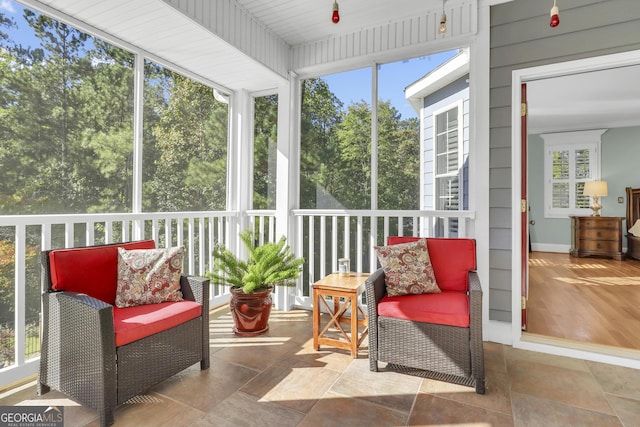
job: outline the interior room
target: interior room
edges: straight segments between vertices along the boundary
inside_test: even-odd
[[[566,214],[555,215],[545,208],[550,202],[545,184],[549,178],[545,173],[545,143],[551,135],[569,137],[576,133],[582,143],[591,136],[599,142],[600,154],[597,179],[607,182],[607,195],[600,198],[601,216],[618,218],[622,232],[621,247],[617,252],[628,253],[627,232],[635,223],[627,224],[627,210],[634,200],[628,200],[626,188],[640,185],[633,159],[639,152],[634,142],[640,134],[639,120],[636,112],[640,110],[640,91],[625,84],[631,76],[640,72],[638,65],[571,74],[528,82],[527,87],[529,109],[528,122],[529,232],[531,243],[529,258],[529,298],[527,332],[591,344],[638,350],[636,332],[640,314],[632,308],[638,304],[637,280],[639,263],[637,259],[627,256],[622,260],[613,253],[608,256],[575,257],[569,254],[572,250],[572,224]],[[568,315],[563,308],[570,304],[576,309],[572,315]],[[580,215],[589,216],[593,214],[590,208],[584,208]],[[587,196],[586,204],[591,205],[593,200]]]

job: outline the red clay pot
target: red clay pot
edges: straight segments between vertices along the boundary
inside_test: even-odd
[[[239,336],[254,336],[262,334],[268,331],[269,327],[268,322],[272,306],[271,289],[263,291],[246,294],[240,289],[233,288],[231,291],[230,310],[234,320],[234,333]]]

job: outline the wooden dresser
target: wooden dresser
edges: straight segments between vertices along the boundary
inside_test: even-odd
[[[584,216],[571,216],[571,244],[570,255],[575,257],[598,256],[610,257],[617,260],[622,260],[626,257],[622,250],[622,222],[625,218],[624,217]]]

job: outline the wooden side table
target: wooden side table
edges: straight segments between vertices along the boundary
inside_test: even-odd
[[[347,276],[334,273],[327,276],[313,284],[313,327],[314,349],[319,350],[321,344],[350,350],[352,358],[357,358],[358,348],[368,333],[366,316],[361,307],[358,306],[358,298],[364,290],[364,283],[370,273],[360,273],[350,272]],[[331,317],[328,323],[322,328],[321,321],[321,307],[325,307]],[[331,327],[337,328],[341,334],[340,339],[324,336]],[[347,321],[350,325],[349,335],[341,325]],[[333,298],[332,307],[326,300],[327,295]],[[358,325],[365,325],[364,331],[359,334]],[[350,309],[351,317],[345,317],[346,310]],[[341,297],[345,300],[340,301]]]

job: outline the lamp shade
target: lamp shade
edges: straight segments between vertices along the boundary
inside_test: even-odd
[[[583,194],[587,196],[607,196],[608,194],[607,181],[589,181],[585,182]]]

